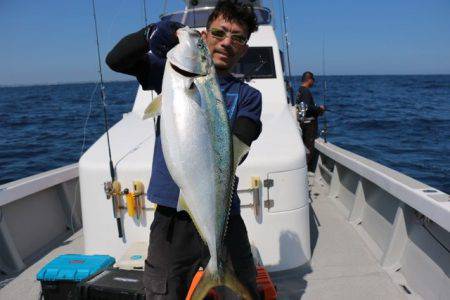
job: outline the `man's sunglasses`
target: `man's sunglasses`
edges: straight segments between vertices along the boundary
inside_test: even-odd
[[[243,45],[247,42],[247,38],[244,36],[240,34],[234,34],[230,33],[218,28],[210,28],[208,31],[216,38],[220,40],[222,40],[226,38],[228,36],[230,36],[231,40],[236,43],[242,45]]]

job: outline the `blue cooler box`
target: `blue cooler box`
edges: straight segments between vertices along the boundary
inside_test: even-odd
[[[50,262],[37,273],[37,278],[41,283],[43,297],[47,300],[58,299],[77,299],[77,284],[89,279],[115,264],[115,259],[107,255],[90,255],[68,254],[66,255],[61,255]]]

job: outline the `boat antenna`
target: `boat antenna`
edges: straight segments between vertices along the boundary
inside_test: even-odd
[[[146,0],[143,0],[143,6],[144,14],[144,18],[145,28],[148,24],[147,13],[146,4]]]
[[[292,84],[291,79],[292,81],[291,68],[290,60],[289,47],[288,34],[286,22],[287,16],[286,18],[285,11],[285,7],[284,0],[282,0],[282,12],[283,16],[284,32],[285,46],[286,50],[286,54],[288,66],[288,73],[289,83],[292,88]],[[293,90],[291,87],[289,90],[291,98],[291,104],[295,103],[294,102],[294,99]]]
[[[162,15],[166,14],[167,8],[167,3],[168,5],[167,0],[164,0],[163,5],[163,11]]]
[[[325,107],[326,107],[327,89],[327,83],[325,69],[325,38],[323,35],[322,48],[322,73],[323,81],[322,102]],[[327,143],[328,124],[327,122],[326,113],[326,109],[323,114],[323,123],[324,127],[321,132],[324,139],[324,142]]]
[[[100,53],[99,39],[97,22],[95,4],[95,0],[92,0],[92,4],[94,21],[96,37],[97,50],[98,66],[99,70],[100,82],[101,97],[103,106],[104,122],[106,133],[108,150],[109,158],[109,165],[111,180],[113,183],[115,180],[115,175],[114,166],[112,160],[111,148],[109,134],[109,127],[107,110],[106,105],[106,98],[105,87],[103,79],[102,66],[101,64]],[[121,219],[120,218],[116,218],[118,230],[118,234],[121,239],[123,237]]]
[[[275,15],[274,4],[273,0],[270,1],[271,7],[271,18],[273,29],[276,30],[276,23],[275,18],[276,20]]]

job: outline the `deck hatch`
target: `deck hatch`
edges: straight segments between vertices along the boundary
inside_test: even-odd
[[[272,213],[280,212],[298,209],[308,204],[308,190],[305,179],[306,177],[306,168],[297,169],[278,172],[269,172],[267,178],[264,182],[264,186],[268,191],[264,195],[264,206]]]

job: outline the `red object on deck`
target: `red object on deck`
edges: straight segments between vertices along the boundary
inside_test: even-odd
[[[192,295],[195,288],[203,275],[204,271],[200,270],[195,274],[195,275],[191,283],[188,293],[186,297],[186,300],[191,300]],[[220,300],[220,298],[217,292],[213,289],[208,292],[207,298],[210,299],[216,300]]]
[[[266,269],[262,266],[256,266],[257,274],[257,290],[262,300],[276,300],[277,296],[276,290],[274,285],[270,278],[270,277]],[[193,279],[187,295],[186,300],[191,300],[192,295],[195,288],[203,275],[203,271],[198,271]],[[208,299],[220,300],[221,299],[216,291],[213,288],[208,294]]]
[[[277,297],[277,295],[275,287],[266,269],[262,266],[258,266],[256,267],[257,271],[257,286],[258,292],[262,300],[275,300]]]

